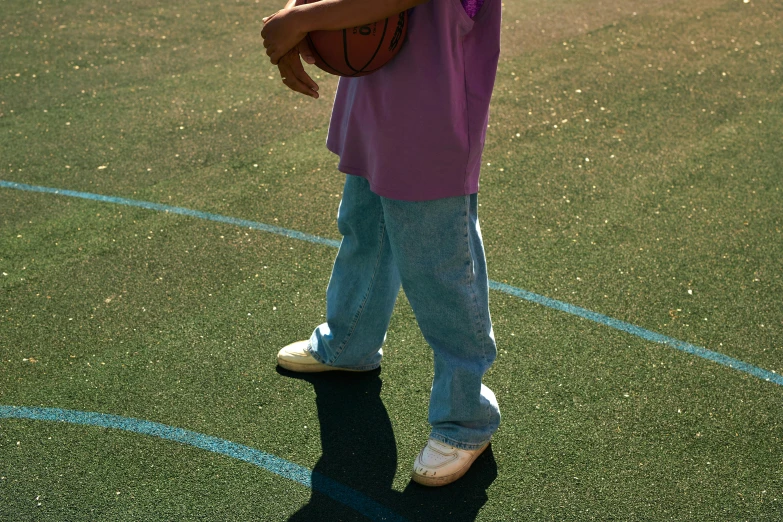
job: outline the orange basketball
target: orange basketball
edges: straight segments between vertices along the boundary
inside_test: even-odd
[[[356,77],[370,74],[384,65],[398,53],[406,36],[407,26],[407,11],[383,20],[354,28],[332,31],[313,31],[308,34],[307,39],[315,58],[315,65],[328,73],[348,77]],[[319,0],[307,0],[308,4]]]

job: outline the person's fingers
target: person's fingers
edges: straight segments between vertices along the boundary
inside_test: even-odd
[[[298,54],[295,49],[288,49],[281,51],[281,49],[286,49],[279,45],[272,45],[268,47],[266,52],[269,57],[271,62],[275,65],[278,65],[281,60],[290,53],[295,53],[297,56],[297,62],[298,60]]]
[[[290,66],[292,71],[298,80],[304,84],[310,89],[317,92],[319,88],[317,84],[312,79],[305,70],[299,58],[298,54],[295,50],[290,54],[291,56],[290,60],[287,60]]]
[[[276,46],[272,46],[266,47],[265,43],[267,57],[268,56],[272,64],[277,65],[282,57],[278,51]]]
[[[296,78],[292,73],[285,73],[291,75],[282,78],[284,84],[290,89],[294,91],[305,95],[314,98],[318,98],[318,94]]]
[[[315,64],[315,59],[314,54],[306,38],[301,40],[297,47],[299,53],[304,61],[309,64]]]
[[[315,84],[304,71],[299,60],[298,55],[289,53],[277,64],[280,72],[282,81],[286,86],[295,91],[318,99],[318,93],[307,83],[301,78],[302,73],[308,82],[318,88]],[[293,64],[297,64],[301,70],[301,73],[295,70],[296,65]]]

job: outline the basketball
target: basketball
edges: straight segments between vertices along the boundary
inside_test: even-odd
[[[356,77],[369,74],[377,70],[390,61],[399,51],[405,39],[407,28],[407,11],[380,21],[347,29],[332,31],[315,31],[308,33],[307,40],[313,52],[316,66],[331,74],[348,77]],[[319,0],[307,0],[308,4]]]

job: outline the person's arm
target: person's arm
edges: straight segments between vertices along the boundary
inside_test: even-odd
[[[367,24],[385,19],[423,3],[429,0],[322,0],[314,3],[298,5],[285,8],[264,19],[264,26],[262,33],[267,54],[274,65],[304,38],[308,32],[319,30],[338,30]]]
[[[277,63],[277,64],[283,83],[292,90],[314,98],[319,99],[318,86],[307,73],[302,65],[300,58],[312,65],[315,61],[312,52],[306,40],[302,39],[297,45],[286,53]],[[294,8],[297,3],[304,3],[305,0],[288,0],[283,10]],[[267,22],[268,17],[263,20]]]
[[[320,1],[296,6],[295,10],[301,13],[304,27],[307,32],[318,30],[338,30],[363,25],[381,20],[398,14],[425,2],[429,0],[322,0]]]

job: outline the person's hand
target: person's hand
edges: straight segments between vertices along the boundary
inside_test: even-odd
[[[271,63],[277,65],[281,58],[284,56],[300,42],[305,38],[307,32],[303,30],[296,13],[295,9],[283,9],[270,16],[263,19],[264,27],[262,28],[261,35],[263,39],[263,44],[270,59]]]
[[[311,64],[315,62],[312,52],[308,44],[306,39],[302,39],[296,47],[287,52],[279,61],[277,65],[283,82],[286,86],[295,91],[317,99],[319,96],[318,91],[319,87],[311,78],[304,69],[299,56],[307,62]]]

